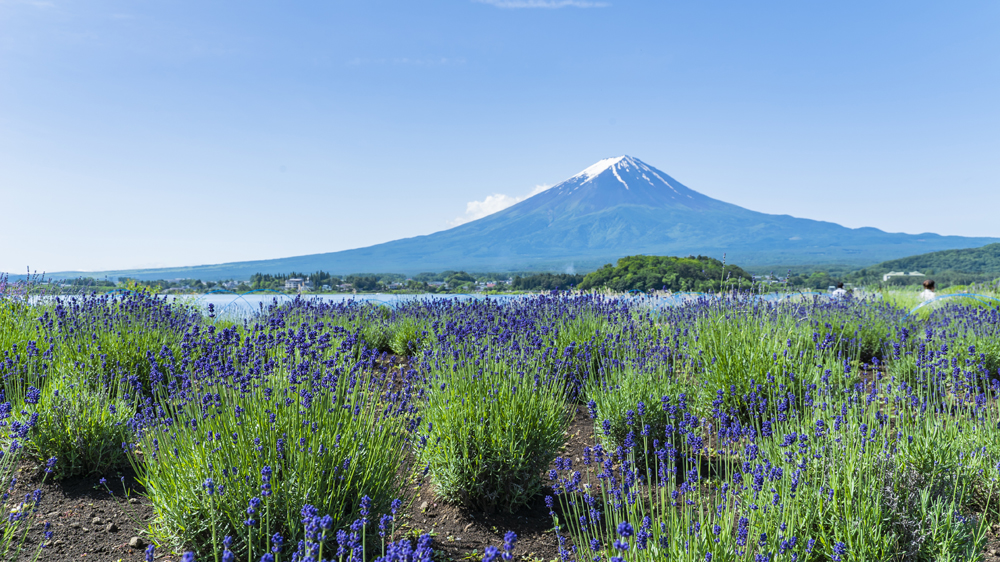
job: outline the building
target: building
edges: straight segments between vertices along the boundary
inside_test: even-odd
[[[312,288],[312,283],[306,279],[300,278],[290,278],[286,280],[284,286],[285,290],[293,290],[298,291],[307,290]]]
[[[907,273],[905,272],[890,272],[883,275],[883,282],[888,281],[891,277],[906,276],[922,277],[926,275],[917,271]]]

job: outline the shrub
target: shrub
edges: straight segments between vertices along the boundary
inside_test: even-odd
[[[383,321],[371,321],[363,324],[360,331],[361,339],[367,348],[385,353],[392,352],[392,336],[389,324]]]
[[[767,312],[738,310],[727,314],[718,314],[702,319],[697,328],[697,352],[702,360],[706,381],[711,389],[736,390],[727,397],[737,398],[750,391],[754,381],[761,384],[770,377],[778,377],[799,371],[803,365],[801,360],[803,353],[812,357],[814,349],[811,341],[805,339],[797,328],[785,318],[771,318]]]
[[[358,518],[361,498],[368,494],[373,512],[389,512],[390,502],[399,496],[406,460],[400,453],[407,445],[406,405],[387,402],[371,378],[371,365],[329,358],[324,366],[305,361],[255,376],[245,376],[233,385],[224,378],[203,380],[196,395],[171,400],[160,415],[151,408],[144,411],[145,425],[139,444],[144,459],[135,465],[158,516],[151,531],[158,541],[176,546],[187,545],[205,553],[225,535],[234,536],[233,552],[253,555],[255,559],[270,548],[270,537],[277,531],[292,545],[301,538],[300,507],[307,503],[330,515],[332,529],[339,529]]]
[[[426,336],[429,327],[426,322],[411,318],[406,317],[398,319],[392,323],[390,328],[389,347],[393,353],[402,356],[413,356],[419,349]]]
[[[641,466],[648,463],[652,466],[653,459],[646,456],[654,450],[654,441],[658,441],[660,447],[664,447],[667,426],[672,423],[669,407],[672,397],[678,397],[682,404],[681,410],[701,411],[703,402],[703,387],[677,379],[671,372],[668,364],[661,363],[638,368],[632,365],[606,373],[599,379],[590,381],[587,387],[588,408],[595,421],[595,434],[603,443],[606,449],[614,451],[618,446],[626,446],[626,436],[631,432],[631,440],[637,447],[635,460]]]
[[[53,476],[58,479],[87,474],[102,474],[127,466],[129,462],[125,448],[130,439],[130,433],[127,424],[134,412],[131,404],[122,399],[110,396],[106,391],[92,389],[85,385],[49,383],[41,393],[41,398],[32,410],[39,415],[31,431],[31,438],[26,445],[30,454],[40,461],[45,461],[53,457],[59,458]]]
[[[564,442],[569,420],[564,385],[553,378],[536,377],[513,368],[514,360],[498,360],[487,360],[480,370],[468,362],[448,363],[430,376],[431,386],[429,399],[422,412],[426,430],[420,455],[421,463],[427,466],[438,494],[447,500],[488,512],[501,508],[511,511],[525,505],[543,489],[541,473],[555,457]]]

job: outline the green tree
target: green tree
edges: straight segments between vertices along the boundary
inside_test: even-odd
[[[717,259],[701,256],[684,258],[665,256],[640,256],[622,257],[615,266],[609,264],[585,276],[578,288],[585,290],[599,288],[607,288],[618,292],[667,290],[676,291],[717,291],[725,287],[744,285],[748,286],[752,281],[751,275],[739,267],[723,263]]]

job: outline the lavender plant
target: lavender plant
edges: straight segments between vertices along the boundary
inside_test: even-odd
[[[34,419],[26,447],[28,453],[36,459],[43,461],[56,456],[60,461],[52,477],[57,479],[86,474],[105,474],[128,466],[127,448],[132,439],[128,424],[134,413],[133,403],[111,395],[105,389],[96,389],[63,380],[47,384],[44,390],[39,392],[38,401],[27,407]]]
[[[557,454],[565,439],[565,431],[570,420],[565,386],[560,379],[538,369],[532,364],[497,350],[485,351],[477,357],[453,359],[460,351],[444,351],[429,377],[428,399],[421,411],[423,421],[421,438],[418,447],[420,464],[426,468],[438,494],[447,500],[480,510],[491,512],[501,508],[512,511],[526,504],[540,493],[543,485],[541,473]]]
[[[398,453],[408,446],[411,408],[405,396],[395,395],[375,373],[374,356],[366,351],[358,362],[353,359],[355,342],[349,337],[338,345],[301,325],[299,330],[270,329],[259,324],[244,338],[230,328],[201,343],[200,360],[190,364],[186,355],[197,350],[187,350],[178,362],[190,366],[187,372],[175,374],[184,380],[178,391],[155,403],[149,399],[133,420],[140,436],[133,463],[158,516],[150,531],[160,543],[210,552],[223,536],[232,536],[232,551],[258,557],[274,547],[272,538],[276,532],[292,543],[303,537],[297,524],[299,507],[308,502],[330,515],[334,529],[341,529],[359,516],[361,496],[370,495],[373,509],[387,510],[406,478],[406,459]]]
[[[745,391],[719,388],[710,415],[691,415],[679,400],[665,409],[672,422],[665,433],[654,437],[655,465],[637,462],[641,447],[637,434],[616,451],[598,445],[586,451],[579,471],[568,458],[557,460],[552,515],[564,538],[564,558],[623,560],[670,559],[693,560],[812,560],[969,559],[981,550],[988,522],[996,520],[996,482],[1000,453],[997,449],[996,387],[975,364],[919,362],[919,386],[883,375],[876,364],[872,379],[845,387],[836,383],[844,380],[851,362],[834,365],[818,382],[798,387],[769,379],[752,382]],[[706,469],[705,457],[714,457],[719,467]],[[716,358],[701,352],[706,363]]]

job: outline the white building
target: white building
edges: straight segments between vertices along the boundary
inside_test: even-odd
[[[883,282],[888,281],[891,277],[904,276],[915,276],[922,277],[926,275],[917,271],[907,273],[905,272],[890,272],[883,275]]]
[[[285,281],[284,286],[285,290],[293,290],[300,291],[304,289],[309,289],[312,287],[312,283],[306,279],[300,278],[291,278]]]

